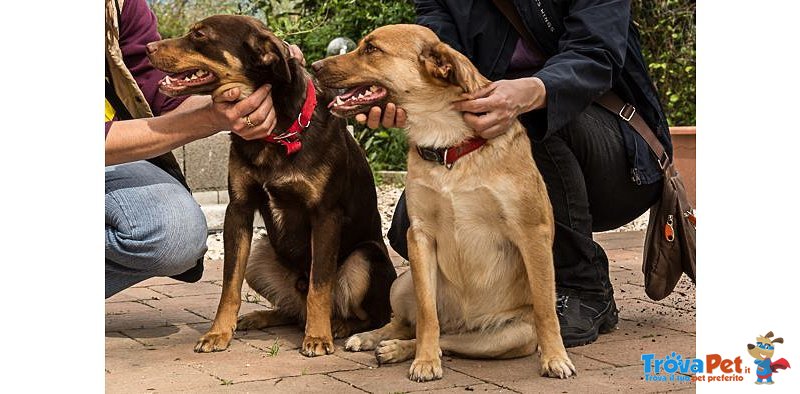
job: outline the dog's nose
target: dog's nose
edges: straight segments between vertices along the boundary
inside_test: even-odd
[[[320,71],[321,70],[323,66],[324,60],[318,60],[311,65],[312,68],[315,73]]]
[[[151,42],[147,44],[146,45],[146,50],[148,55],[150,55],[154,53],[158,50],[158,46],[156,42]]]

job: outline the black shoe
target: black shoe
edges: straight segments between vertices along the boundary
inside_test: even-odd
[[[196,263],[194,267],[180,274],[169,277],[171,278],[188,283],[195,283],[201,279],[204,271],[204,257],[201,257]]]
[[[594,342],[599,334],[611,332],[615,328],[618,321],[618,312],[612,295],[608,297],[586,295],[570,289],[557,289],[557,296],[556,309],[561,331],[562,339],[565,347],[572,347],[584,345]]]

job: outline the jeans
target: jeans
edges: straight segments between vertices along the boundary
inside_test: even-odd
[[[206,252],[207,228],[204,214],[187,189],[174,178],[146,160],[105,167],[105,294],[107,298],[126,288],[151,277],[178,275],[194,267]]]
[[[642,214],[660,198],[663,181],[647,185],[636,185],[632,180],[623,139],[616,116],[596,104],[593,104],[572,122],[543,141],[531,143],[534,160],[544,179],[553,208],[555,221],[554,260],[557,287],[576,290],[586,294],[610,297],[613,293],[609,277],[608,259],[602,247],[593,240],[591,232],[610,230],[624,225]],[[392,247],[403,257],[408,258],[406,234],[409,224],[404,193],[398,202],[388,235]]]

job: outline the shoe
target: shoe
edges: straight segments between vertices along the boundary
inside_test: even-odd
[[[618,313],[613,296],[605,297],[582,294],[574,290],[558,288],[557,292],[556,309],[561,331],[562,340],[565,347],[572,347],[584,345],[594,342],[600,334],[604,334],[613,331],[618,321]]]
[[[171,278],[188,283],[195,283],[201,279],[204,271],[204,257],[201,257],[196,263],[194,267],[180,274],[171,276],[169,277]]]

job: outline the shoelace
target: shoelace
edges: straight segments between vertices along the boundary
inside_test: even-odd
[[[561,315],[562,315],[566,312],[567,308],[567,303],[569,299],[569,295],[557,295],[556,305],[557,313]]]

